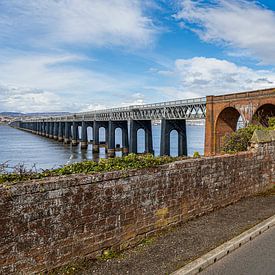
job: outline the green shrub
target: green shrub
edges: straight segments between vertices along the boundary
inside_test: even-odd
[[[273,129],[275,129],[275,117],[271,117],[270,119],[269,117],[269,127]]]
[[[255,125],[251,124],[244,128],[242,128],[233,133],[229,135],[224,137],[222,151],[226,153],[234,153],[242,151],[246,151],[249,145],[250,145],[250,141],[255,130],[275,130],[275,117],[271,117],[273,118],[269,118],[269,123],[268,127],[266,127],[259,125]]]
[[[105,159],[100,159],[99,162],[89,161],[85,161],[78,163],[71,164],[57,169],[51,170],[46,170],[40,173],[29,171],[17,173],[4,173],[0,174],[0,183],[11,182],[16,182],[31,179],[38,179],[53,176],[65,175],[82,173],[87,174],[120,170],[133,169],[139,169],[153,167],[164,164],[174,161],[179,160],[184,158],[182,157],[171,157],[167,156],[155,157],[150,154],[141,155],[133,154],[129,154],[128,156],[120,157]]]
[[[195,151],[193,155],[193,158],[200,158],[201,157],[199,153],[200,152]]]
[[[242,151],[246,151],[253,134],[256,129],[261,128],[261,126],[251,125],[248,126],[240,129],[227,136],[224,137],[222,151],[228,153],[234,153]]]

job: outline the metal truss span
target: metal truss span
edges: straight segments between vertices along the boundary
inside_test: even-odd
[[[137,120],[149,120],[172,119],[185,119],[189,120],[196,119],[205,119],[206,115],[206,97],[201,98],[182,100],[142,105],[135,105],[126,107],[109,109],[87,112],[80,113],[76,113],[71,115],[61,116],[32,118],[24,121],[36,122],[34,121],[70,121],[74,120],[79,121],[110,121]]]

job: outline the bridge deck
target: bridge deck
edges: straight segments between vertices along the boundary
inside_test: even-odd
[[[205,119],[206,113],[206,97],[201,97],[203,98],[190,99],[165,102],[151,104],[139,105],[134,105],[125,107],[108,109],[88,112],[77,113],[70,115],[63,116],[43,117],[38,117],[26,120],[25,118],[24,121],[28,121],[32,122],[39,121],[70,121],[74,120],[79,121],[94,121],[92,120],[101,121],[107,121],[111,120],[118,121],[134,119],[135,120],[159,120],[164,118],[167,119],[186,119],[190,120],[195,119]]]

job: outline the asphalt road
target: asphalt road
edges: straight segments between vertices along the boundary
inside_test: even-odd
[[[247,243],[233,252],[216,263],[210,266],[204,271],[199,274],[204,275],[275,275],[275,226],[253,240]]]

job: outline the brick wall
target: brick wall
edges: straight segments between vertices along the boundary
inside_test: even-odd
[[[183,222],[190,218],[210,211],[236,201],[243,197],[248,196],[267,189],[275,182],[275,141],[258,145],[256,149],[235,155],[228,155],[186,160],[169,164],[156,168],[134,171],[123,171],[92,175],[73,175],[28,182],[11,187],[0,187],[0,273],[9,274],[21,272],[28,274],[45,270],[85,257],[94,257],[101,254],[103,250],[108,248],[123,249],[138,242],[145,237],[171,225]]]

